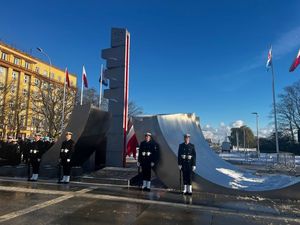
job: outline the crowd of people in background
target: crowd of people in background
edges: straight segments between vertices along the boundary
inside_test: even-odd
[[[20,136],[16,138],[10,135],[3,139],[0,139],[0,166],[3,165],[17,165],[21,163],[27,163],[28,161],[29,153],[31,144],[34,140],[34,137],[30,137],[26,138]],[[55,141],[55,140],[48,137],[45,137],[41,138],[41,139],[43,143],[45,151],[49,149],[54,145]]]

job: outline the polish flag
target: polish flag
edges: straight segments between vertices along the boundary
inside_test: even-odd
[[[266,66],[267,70],[271,67],[272,63],[272,46],[271,46],[268,52],[268,54]]]
[[[85,69],[85,67],[83,65],[82,79],[83,82],[85,87],[88,88],[88,84],[87,77]]]
[[[300,63],[300,49],[299,49],[298,53],[291,66],[289,70],[289,72],[293,72],[297,67]]]
[[[67,85],[69,89],[70,87],[70,82],[69,77],[68,70],[66,67],[65,72],[65,76],[66,74],[65,81]]]
[[[134,158],[136,159],[136,149],[138,145],[138,143],[134,129],[133,125],[132,125],[127,135],[126,139],[126,143],[127,155],[130,156],[132,152]]]

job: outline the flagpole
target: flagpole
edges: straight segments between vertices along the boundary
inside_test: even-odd
[[[84,83],[83,79],[83,75],[82,73],[82,77],[81,88],[81,94],[80,105],[84,104],[83,103],[83,81]]]
[[[99,108],[101,108],[102,98],[102,89],[103,75],[103,64],[101,64],[101,73],[100,82],[100,86],[99,101]]]
[[[63,132],[64,124],[64,120],[65,106],[66,91],[66,78],[65,76],[64,83],[64,88],[63,97],[63,101],[62,116],[61,129],[61,133]]]
[[[272,85],[273,99],[273,103],[274,117],[275,127],[275,131],[276,147],[277,159],[278,161],[279,155],[279,148],[278,135],[277,118],[276,104],[275,85],[275,79],[273,65],[273,59],[271,63],[272,79]]]

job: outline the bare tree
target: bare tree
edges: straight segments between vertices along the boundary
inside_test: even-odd
[[[11,80],[8,82],[7,80],[5,83],[1,82],[0,83],[0,127],[2,130],[2,137],[3,139],[4,135],[8,129],[11,129],[11,124],[13,123],[14,119],[13,114],[12,116],[13,111],[12,111],[11,107],[16,104],[17,99],[16,94],[16,85],[17,81],[15,80]]]
[[[143,114],[143,108],[137,105],[135,102],[131,101],[130,100],[128,107],[128,114],[129,118],[130,118],[137,115]]]
[[[19,93],[18,97],[9,99],[8,102],[9,104],[6,110],[9,112],[6,115],[8,123],[7,126],[8,131],[16,136],[20,134],[21,129],[25,129],[26,122],[27,118],[29,115],[27,114],[28,98],[27,96],[23,95],[23,93]]]
[[[49,137],[57,137],[61,133],[62,129],[61,124],[62,120],[63,102],[63,88],[61,84],[52,83],[49,88],[47,82],[42,82],[36,86],[36,89],[31,95],[32,113],[33,111],[32,120],[36,127],[36,130],[45,132]],[[73,109],[75,102],[76,90],[74,89],[68,88],[66,92],[65,104],[64,113],[64,121],[65,127],[69,119],[69,117]]]
[[[282,133],[283,133],[290,136],[291,141],[294,141],[295,131],[296,129],[298,133],[298,138],[299,136],[300,124],[300,81],[297,82],[290,86],[285,87],[282,93],[278,96],[279,98],[278,105],[277,103],[278,117],[279,127]]]
[[[88,88],[90,89],[85,89],[83,93],[83,104],[90,104],[97,107],[99,106],[99,93],[97,93],[96,89],[92,88]],[[101,110],[108,111],[108,108],[109,100],[105,98],[102,95],[101,107],[100,105]],[[76,105],[80,105],[81,92],[77,92],[76,99]]]

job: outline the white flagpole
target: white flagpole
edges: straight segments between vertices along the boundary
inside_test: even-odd
[[[80,105],[84,104],[83,103],[83,70],[82,72],[82,80],[81,84],[82,82],[81,87],[81,96]],[[84,67],[84,66],[83,65],[83,67]]]
[[[66,78],[65,76],[64,83],[64,87],[63,98],[63,102],[62,115],[61,130],[61,132],[63,132],[64,124],[64,119],[65,107],[66,93]]]
[[[279,145],[278,136],[277,119],[276,103],[275,86],[275,79],[273,65],[273,59],[271,63],[272,77],[272,84],[273,100],[274,117],[275,127],[275,133],[276,145],[277,161],[279,158]]]
[[[103,76],[103,64],[101,64],[101,70],[100,75],[101,73],[100,82],[100,86],[99,101],[99,108],[101,108],[102,98],[102,90]]]

